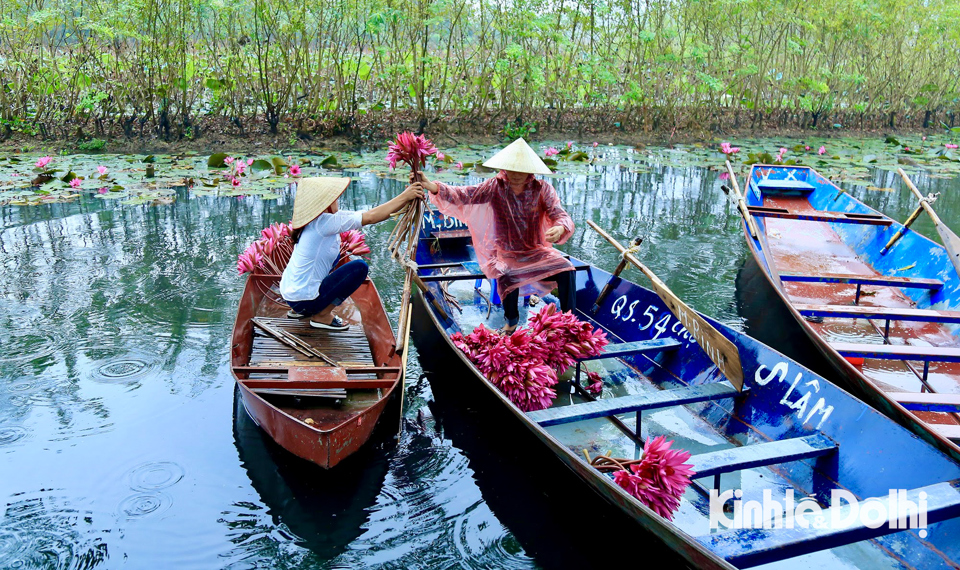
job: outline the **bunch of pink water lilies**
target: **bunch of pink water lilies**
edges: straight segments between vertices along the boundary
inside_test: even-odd
[[[397,162],[403,162],[409,165],[412,171],[416,173],[425,166],[427,157],[438,153],[437,149],[433,143],[423,135],[417,136],[409,132],[404,132],[397,135],[397,139],[390,144],[386,158],[391,168],[396,168]]]
[[[365,237],[363,233],[358,230],[350,230],[340,234],[340,255],[342,259],[348,256],[362,256],[372,252],[365,242]]]
[[[250,245],[244,252],[239,255],[237,268],[240,275],[247,273],[255,273],[268,270],[277,275],[281,274],[292,252],[292,242],[290,238],[293,229],[290,224],[275,223],[261,231],[261,238]]]
[[[481,325],[468,335],[457,333],[451,337],[453,342],[480,370],[483,374],[523,411],[534,411],[548,408],[556,396],[553,386],[557,384],[558,375],[577,360],[600,354],[608,341],[603,331],[594,329],[589,323],[580,321],[570,312],[564,313],[557,311],[554,305],[548,305],[530,320],[530,325],[507,335],[500,335]]]
[[[614,481],[633,496],[668,520],[672,520],[673,514],[680,505],[680,499],[690,482],[690,477],[695,474],[690,464],[684,463],[691,457],[689,452],[670,448],[674,441],[667,441],[664,436],[658,436],[652,440],[648,438],[644,446],[642,458],[637,462],[629,462],[629,466],[620,464],[614,473]]]

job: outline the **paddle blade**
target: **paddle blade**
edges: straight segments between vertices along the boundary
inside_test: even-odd
[[[960,276],[960,238],[943,223],[936,224],[936,229],[945,247],[951,262]]]
[[[696,312],[691,309],[670,290],[657,276],[636,261],[636,263],[650,280],[653,289],[670,310],[693,337],[711,361],[715,363],[720,371],[738,391],[742,391],[744,380],[743,372],[738,350],[734,344]]]

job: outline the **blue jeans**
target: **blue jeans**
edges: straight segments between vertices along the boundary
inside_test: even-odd
[[[365,261],[359,260],[353,260],[334,270],[325,277],[321,283],[317,297],[313,300],[299,301],[288,301],[288,305],[296,312],[305,316],[311,316],[320,312],[330,305],[338,306],[348,297],[359,288],[368,275],[368,267]]]

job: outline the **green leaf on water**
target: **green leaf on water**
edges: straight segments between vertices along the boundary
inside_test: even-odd
[[[339,169],[341,168],[335,155],[329,155],[322,160],[319,164],[320,167],[327,169]]]
[[[250,168],[253,172],[257,173],[261,172],[265,170],[274,170],[274,165],[270,162],[266,160],[262,159],[258,159],[253,162],[250,166]]]
[[[228,157],[228,153],[217,153],[210,156],[207,162],[208,168],[221,168],[226,166],[224,160]]]
[[[273,157],[270,162],[273,166],[275,174],[279,176],[283,174],[285,170],[289,167],[288,163],[281,157]]]

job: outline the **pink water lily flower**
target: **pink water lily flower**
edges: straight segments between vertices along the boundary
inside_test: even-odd
[[[740,151],[740,147],[734,147],[728,142],[722,142],[720,148],[721,152],[727,155],[735,154]]]
[[[572,142],[574,141],[568,141],[566,144],[568,149],[571,149],[574,143]]]
[[[425,165],[427,157],[436,154],[438,151],[432,142],[423,135],[417,136],[409,132],[404,132],[397,135],[396,139],[389,146],[386,159],[391,168],[396,168],[397,162],[403,162],[409,165],[411,169],[417,171]]]
[[[80,178],[74,177],[76,178],[71,179],[69,183],[69,187],[76,189],[81,187],[82,182]]]
[[[630,471],[617,471],[614,475],[614,481],[633,496],[668,520],[672,520],[673,514],[679,507],[681,498],[692,477],[695,473],[692,465],[685,463],[690,457],[690,453],[682,450],[670,449],[673,441],[667,441],[663,435],[652,440],[648,438],[645,444],[641,462],[630,465]]]
[[[241,185],[241,181],[238,177],[234,177],[231,179],[231,183],[233,187],[237,187]]]
[[[955,144],[944,144],[945,148],[950,149],[957,149],[959,145]]]
[[[98,189],[98,194],[105,194],[108,192],[108,188],[104,187],[102,187]]]
[[[39,159],[38,160],[35,165],[36,168],[44,168],[52,161],[52,157],[50,156],[46,156]]]
[[[253,158],[249,158],[246,163],[249,167],[250,166],[253,164],[254,160]]]
[[[821,146],[818,151],[818,155],[823,155],[826,151],[825,146]]]
[[[597,143],[596,141],[592,143],[592,145],[595,149],[598,145],[598,141]]]
[[[553,147],[549,147],[545,152],[545,156],[549,157],[554,156],[559,154],[559,150]]]
[[[301,169],[299,165],[295,164],[294,164],[289,167],[289,174],[292,176],[296,177],[301,175]]]
[[[100,165],[102,166],[98,166],[97,170],[100,176],[104,176],[108,173],[108,168],[106,166]]]
[[[441,161],[445,160],[445,156],[444,153],[438,151],[436,154],[436,158]]]
[[[233,163],[234,162],[234,158],[232,157],[225,157],[223,160],[224,164],[229,165]]]
[[[462,160],[461,162],[458,162],[453,166],[457,169],[461,170],[464,168]]]
[[[806,147],[805,145],[805,150],[807,151],[811,150],[811,147],[807,145]]]
[[[586,389],[589,393],[596,395],[602,393],[603,387],[602,379],[598,373],[594,372],[588,372],[587,376],[588,378]]]

